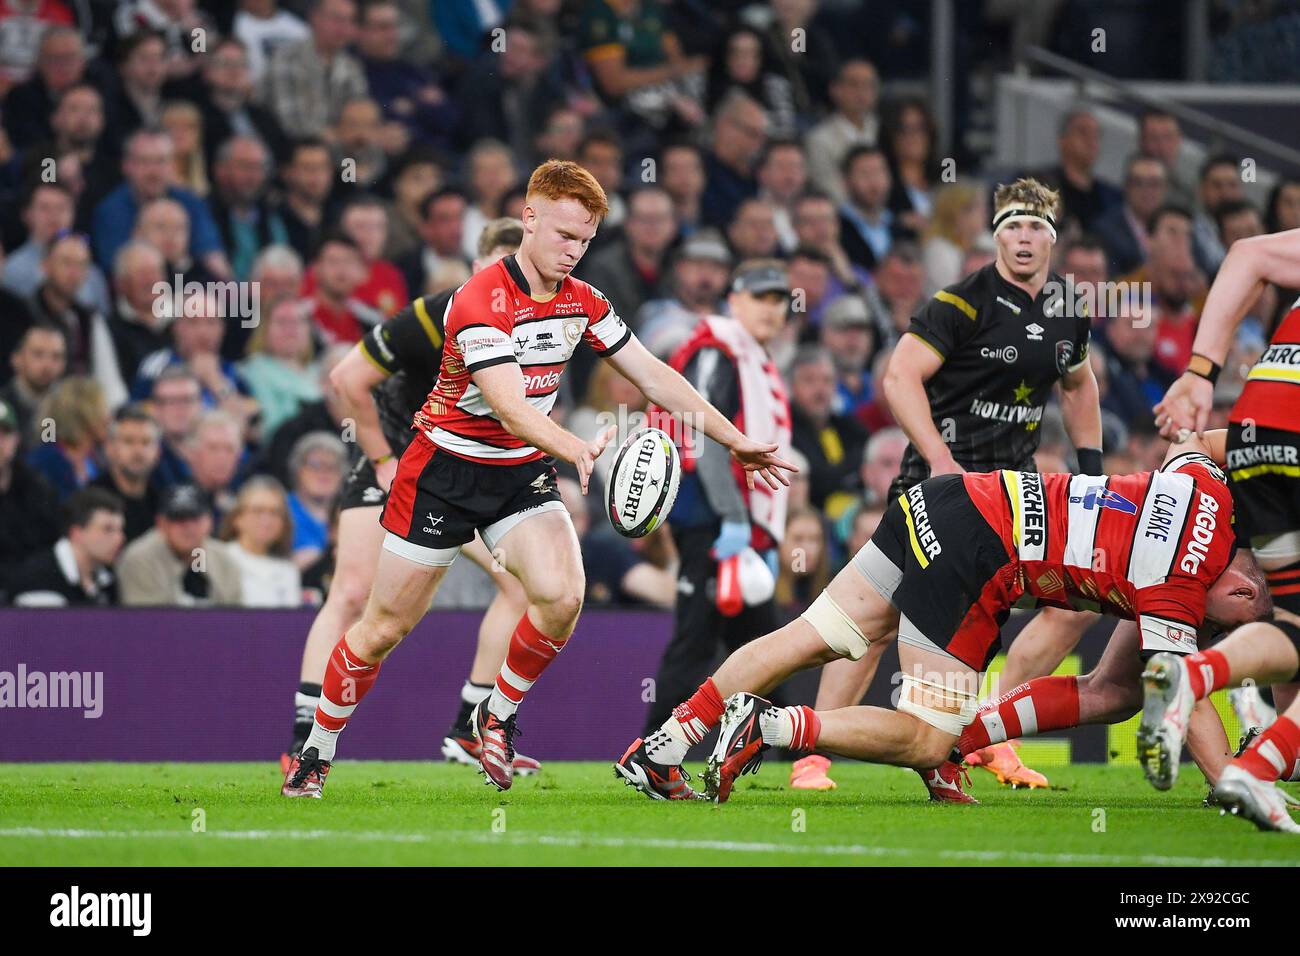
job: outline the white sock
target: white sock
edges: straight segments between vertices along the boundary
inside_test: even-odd
[[[314,720],[312,729],[303,747],[304,752],[309,748],[313,747],[317,749],[320,759],[331,762],[334,758],[338,737],[341,731],[331,731],[324,728]]]
[[[476,705],[485,699],[489,697],[494,687],[494,684],[482,685],[474,683],[467,679],[463,685],[461,693],[462,701],[470,705]]]
[[[791,712],[792,708],[781,708],[769,707],[760,713],[759,718],[760,731],[764,742],[770,746],[779,747],[789,747],[793,741],[794,733],[794,716]]]
[[[487,705],[488,711],[499,719],[503,720],[515,714],[519,705],[510,700],[494,685],[489,697]]]
[[[678,765],[684,760],[689,749],[690,744],[673,735],[666,721],[663,727],[646,738],[644,742],[648,756],[655,762],[668,766]],[[675,719],[670,718],[671,723],[676,723]]]

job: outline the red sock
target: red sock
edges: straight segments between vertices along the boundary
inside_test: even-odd
[[[1018,686],[1006,694],[987,703],[979,710],[974,721],[964,729],[958,745],[963,756],[990,745],[1012,739],[1077,726],[1079,719],[1079,697],[1076,676],[1039,678]]]
[[[1189,684],[1195,699],[1199,700],[1207,697],[1211,693],[1226,686],[1229,681],[1229,664],[1220,650],[1210,649],[1187,656],[1186,663],[1188,668]]]
[[[793,751],[813,751],[816,747],[821,729],[821,721],[814,708],[803,705],[788,708],[793,724],[793,733],[789,749]]]
[[[1261,780],[1270,781],[1293,778],[1297,769],[1297,761],[1300,757],[1300,727],[1288,717],[1282,716],[1266,729],[1234,763]]]
[[[678,721],[691,744],[699,743],[719,721],[724,709],[724,703],[711,678],[708,678],[688,700],[674,708],[672,715]]]
[[[361,661],[346,644],[346,632],[336,644],[328,660],[315,715],[316,722],[324,729],[336,732],[344,728],[357,705],[375,683],[381,666],[379,662],[371,664]]]
[[[534,683],[563,647],[567,638],[553,638],[544,634],[535,627],[525,612],[517,624],[512,635],[505,661],[496,679],[496,690],[510,703],[517,706]]]

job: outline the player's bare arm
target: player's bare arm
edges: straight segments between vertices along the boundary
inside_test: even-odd
[[[930,465],[932,476],[965,471],[953,458],[951,452],[934,423],[931,406],[925,388],[925,383],[938,372],[944,361],[942,356],[916,334],[908,333],[901,337],[889,362],[882,384],[883,391],[895,418],[913,444]]]
[[[471,378],[503,425],[509,432],[534,447],[573,464],[577,468],[583,494],[587,493],[594,463],[617,430],[612,426],[588,441],[566,430],[526,400],[523,376],[519,366],[512,361],[485,368],[472,373]]]
[[[798,472],[797,466],[777,456],[778,445],[751,440],[697,392],[681,374],[654,356],[637,339],[632,339],[617,353],[608,359],[615,368],[642,391],[648,399],[671,413],[690,417],[706,435],[725,447],[745,469],[748,484],[752,489],[754,473],[759,474],[770,487],[790,483],[782,471]]]
[[[397,468],[397,459],[384,434],[371,390],[388,378],[388,373],[367,359],[359,343],[352,348],[330,373],[330,382],[337,392],[346,416],[356,422],[356,439],[363,452],[375,465],[376,476],[381,488],[388,490]]]
[[[1099,389],[1090,361],[1085,359],[1063,376],[1060,382],[1060,396],[1062,415],[1067,432],[1076,449],[1101,449],[1102,441]]]
[[[1234,335],[1242,320],[1266,286],[1271,282],[1285,288],[1298,288],[1300,283],[1300,228],[1279,233],[1256,236],[1236,241],[1229,250],[1211,287],[1201,314],[1193,347],[1193,366],[1200,358],[1221,366],[1225,360]],[[1212,408],[1213,383],[1203,375],[1188,370],[1175,382],[1155,408],[1156,422],[1165,437],[1174,438],[1183,428],[1204,432]]]

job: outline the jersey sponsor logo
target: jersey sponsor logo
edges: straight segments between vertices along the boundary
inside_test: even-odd
[[[1027,430],[1033,430],[1041,420],[1043,413],[1043,406],[1008,405],[996,402],[982,400],[977,398],[971,401],[969,413],[978,417],[1015,424],[1025,424]]]
[[[1081,496],[1071,496],[1069,500],[1073,504],[1082,504],[1084,509],[1089,510],[1094,508],[1111,509],[1132,515],[1138,513],[1136,504],[1118,493],[1108,489],[1103,485],[1096,485],[1091,487]]]
[[[525,391],[545,390],[557,387],[560,377],[559,371],[551,370],[550,372],[524,375]]]
[[[909,489],[906,494],[909,506],[910,526],[914,539],[914,544],[921,549],[930,561],[942,553],[942,548],[932,527],[928,514],[922,486],[918,484]]]
[[[1022,526],[1021,543],[1022,549],[1031,548],[1042,551],[1046,538],[1046,510],[1041,475],[1034,473],[1020,473],[1020,484],[1022,495]]]
[[[1013,344],[998,348],[983,347],[980,351],[981,356],[986,358],[1001,359],[1008,364],[1014,363],[1018,357],[1018,350]]]
[[[1296,465],[1300,464],[1300,450],[1293,446],[1277,444],[1261,445],[1229,449],[1227,453],[1227,464],[1230,469],[1237,469],[1259,464],[1275,464]]]
[[[1188,540],[1186,553],[1180,558],[1179,569],[1188,574],[1196,574],[1199,570],[1200,566],[1208,557],[1208,553],[1217,525],[1218,502],[1214,497],[1204,492],[1200,492],[1197,511],[1192,522],[1191,534]]]
[[[1042,341],[1043,335],[1045,328],[1035,322],[1025,326],[1027,337],[1030,341]]]

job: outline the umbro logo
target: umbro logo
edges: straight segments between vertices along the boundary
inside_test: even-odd
[[[1028,339],[1032,341],[1041,341],[1045,328],[1035,322],[1026,326],[1026,331]]]
[[[365,503],[376,503],[382,500],[384,496],[383,490],[377,487],[372,486],[366,488],[362,494],[362,501]]]

